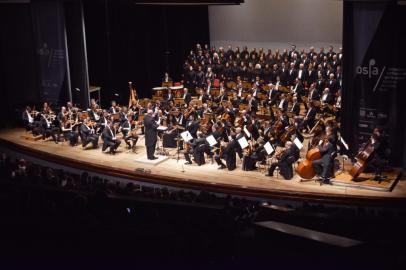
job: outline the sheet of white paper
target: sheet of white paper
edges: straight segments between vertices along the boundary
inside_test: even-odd
[[[193,138],[189,132],[190,131],[185,131],[180,134],[182,138],[185,142],[188,142],[193,139]]]
[[[167,129],[168,127],[163,126],[160,126],[156,129],[162,131],[168,130]]]
[[[246,126],[244,126],[244,130],[243,128],[245,134],[250,138],[251,138],[251,133],[247,130]]]
[[[239,139],[238,138],[238,142],[243,150],[245,148],[249,145],[247,139],[245,137],[243,137]]]
[[[264,148],[268,155],[270,155],[275,151],[273,147],[270,143],[271,142],[267,142],[264,146]]]
[[[208,142],[210,146],[213,146],[217,144],[217,142],[213,135],[209,135],[211,136],[206,137],[206,141]]]
[[[301,141],[297,138],[294,139],[294,143],[300,151],[301,148],[303,148],[303,143],[302,145]]]
[[[340,137],[340,140],[346,149],[347,150],[349,150],[348,144],[346,143],[342,137]]]

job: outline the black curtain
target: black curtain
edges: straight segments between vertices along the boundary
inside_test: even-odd
[[[89,99],[88,86],[88,73],[85,37],[84,18],[82,5],[82,1],[78,0],[70,0],[64,2],[64,10],[66,30],[69,64],[71,93],[73,103],[82,108],[87,108]]]
[[[0,115],[0,127],[3,127],[20,118],[19,110],[27,104],[33,105],[40,102],[40,97],[36,69],[37,65],[36,58],[35,42],[32,30],[32,21],[30,8],[30,4],[0,4],[0,92],[1,96]]]
[[[128,91],[127,82],[132,81],[141,97],[150,97],[152,87],[159,86],[164,72],[168,70],[175,80],[181,80],[182,64],[187,53],[197,42],[209,43],[208,6],[158,6],[136,5],[131,1],[120,1],[98,0],[98,1],[84,1],[86,36],[88,56],[90,85],[102,86],[102,105],[106,107],[113,98],[123,105],[128,102]]]
[[[390,161],[393,166],[402,166],[406,169],[406,160],[404,152],[406,141],[406,114],[404,108],[406,81],[406,55],[404,51],[406,32],[404,25],[404,19],[406,15],[406,7],[393,2],[368,2],[344,1],[344,8],[343,46],[344,52],[343,73],[344,73],[342,129],[345,138],[349,143],[354,153],[358,150],[359,145],[367,140],[375,127],[379,127],[385,130],[390,151],[389,156]]]

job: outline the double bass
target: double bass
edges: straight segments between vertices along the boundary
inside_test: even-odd
[[[312,179],[316,174],[312,164],[313,161],[321,158],[321,154],[319,149],[320,148],[316,147],[311,149],[307,152],[306,157],[302,162],[300,162],[296,170],[296,171],[301,178],[306,179]]]
[[[353,179],[358,177],[364,170],[366,166],[367,161],[374,151],[374,148],[372,144],[372,140],[370,139],[362,148],[358,153],[356,157],[355,156],[356,161],[355,163],[350,170],[350,174],[353,178]]]

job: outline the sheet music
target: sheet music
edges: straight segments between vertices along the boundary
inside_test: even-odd
[[[297,138],[295,138],[293,142],[294,142],[294,143],[297,147],[299,150],[304,147],[303,146],[303,145],[301,141]]]
[[[188,142],[193,139],[193,138],[190,133],[189,131],[185,131],[180,134],[182,138],[185,142]]]
[[[168,127],[163,126],[159,126],[157,129],[157,130],[164,131],[168,129]]]
[[[251,134],[247,129],[245,125],[243,130],[246,135],[250,138],[251,138]]]
[[[209,135],[211,136],[206,137],[206,141],[208,142],[210,146],[213,146],[217,144],[217,142],[213,135]]]
[[[342,144],[343,144],[347,151],[348,150],[349,150],[348,144],[344,141],[343,137],[340,136],[340,140]]]
[[[268,155],[272,154],[275,150],[274,149],[272,145],[271,146],[270,142],[267,142],[264,146],[264,148]]]
[[[243,150],[245,148],[249,145],[248,142],[245,137],[241,137],[243,138],[238,139],[238,142]]]

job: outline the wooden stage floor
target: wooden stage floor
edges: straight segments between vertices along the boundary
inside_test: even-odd
[[[329,185],[321,185],[313,181],[301,181],[296,173],[292,180],[285,180],[281,177],[265,177],[265,171],[241,171],[241,161],[237,158],[237,169],[233,171],[219,170],[217,164],[206,160],[206,164],[201,166],[194,165],[184,165],[185,161],[182,153],[180,161],[176,161],[176,150],[171,149],[169,158],[155,165],[135,161],[145,156],[144,138],[142,134],[137,144],[136,153],[131,152],[125,148],[123,141],[116,156],[101,152],[101,148],[85,150],[80,146],[70,147],[66,142],[57,144],[52,141],[36,141],[24,139],[25,131],[21,129],[9,129],[0,131],[0,146],[9,147],[28,155],[33,154],[37,157],[81,169],[85,168],[91,171],[148,182],[163,184],[170,186],[190,188],[255,197],[281,199],[301,200],[330,203],[351,204],[365,203],[375,205],[387,204],[393,206],[405,205],[406,199],[406,181],[401,179],[391,192],[386,192],[360,189],[352,187]]]

